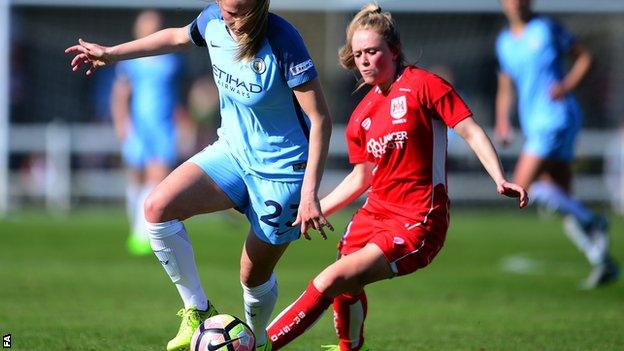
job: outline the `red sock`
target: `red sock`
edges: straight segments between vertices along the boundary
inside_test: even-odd
[[[364,322],[367,312],[367,298],[363,290],[359,295],[341,294],[334,298],[333,309],[334,307],[334,323],[339,340],[340,351],[351,351],[360,350],[364,341],[363,328],[364,330]]]
[[[295,302],[280,313],[272,323],[268,326],[267,331],[272,344],[272,350],[275,351],[284,346],[304,332],[315,323],[322,314],[332,303],[332,299],[323,296],[314,286],[311,281],[307,288],[304,292]]]

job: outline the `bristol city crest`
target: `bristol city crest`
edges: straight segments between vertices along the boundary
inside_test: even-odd
[[[391,101],[390,112],[391,116],[395,119],[399,119],[405,116],[407,112],[407,108],[406,97],[404,96],[400,96],[400,97],[392,99]]]
[[[368,131],[370,129],[371,125],[371,121],[370,117],[369,117],[362,121],[361,126],[363,128]]]

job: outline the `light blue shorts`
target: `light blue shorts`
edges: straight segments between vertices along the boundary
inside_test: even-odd
[[[256,176],[245,171],[229,152],[226,143],[217,141],[189,159],[189,161],[197,165],[219,186],[235,205],[237,210],[246,215],[256,236],[265,242],[276,245],[294,241],[300,237],[300,228],[291,226],[295,220],[300,199],[300,194],[302,182],[292,182],[274,181]]]
[[[570,127],[561,129],[547,129],[532,131],[526,134],[526,140],[522,151],[545,159],[570,162],[574,156],[574,144],[579,131],[578,127]]]
[[[177,154],[176,149],[175,131],[171,130],[159,130],[157,131],[138,133],[130,133],[122,146],[122,155],[125,163],[134,168],[141,169],[145,168],[149,162],[160,162],[170,167],[175,166]]]

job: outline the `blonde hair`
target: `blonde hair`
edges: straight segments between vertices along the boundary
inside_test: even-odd
[[[346,40],[345,45],[341,47],[338,54],[340,63],[345,69],[355,69],[356,67],[354,60],[353,52],[351,44],[355,31],[362,29],[368,29],[373,30],[382,36],[388,45],[397,55],[396,63],[398,64],[397,69],[404,66],[406,63],[405,57],[402,50],[399,32],[396,24],[389,12],[383,12],[380,6],[376,3],[369,3],[362,8],[355,16],[350,23],[346,30]]]
[[[240,30],[241,34],[238,35],[238,45],[235,57],[236,61],[251,61],[260,50],[267,31],[270,0],[256,0],[256,2],[252,9],[241,19],[241,25]]]

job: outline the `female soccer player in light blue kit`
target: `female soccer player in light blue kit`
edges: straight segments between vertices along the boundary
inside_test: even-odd
[[[123,144],[122,149],[123,158],[128,170],[128,182],[126,190],[126,205],[131,228],[127,243],[127,247],[130,253],[137,255],[151,254],[152,250],[147,232],[143,212],[143,204],[148,194],[171,172],[177,161],[175,112],[179,105],[179,83],[182,67],[182,61],[179,54],[168,54],[120,62],[116,68],[117,72],[111,98],[111,109],[116,132]],[[154,33],[162,28],[162,19],[159,13],[152,10],[140,12],[135,22],[134,30],[136,38],[141,38]]]
[[[583,287],[590,288],[613,281],[618,277],[619,269],[608,253],[607,223],[604,217],[594,213],[570,195],[572,175],[570,165],[573,158],[574,142],[582,124],[582,116],[577,102],[571,93],[588,71],[592,60],[590,53],[564,28],[550,18],[536,15],[531,11],[531,0],[500,0],[509,24],[498,36],[496,47],[500,68],[496,101],[496,136],[504,145],[511,139],[509,116],[514,98],[514,87],[517,92],[521,128],[527,140],[515,170],[514,182],[525,188],[530,188],[530,197],[536,202],[564,215],[566,232],[577,246],[583,251],[594,268]],[[573,64],[567,74],[563,69],[563,60],[568,53],[573,57]]]
[[[79,44],[68,48],[65,52],[77,54],[70,64],[75,71],[87,65],[86,75],[91,75],[97,68],[120,60],[172,52],[196,46],[207,47],[211,59],[214,77],[219,90],[222,122],[219,132],[219,140],[174,170],[147,198],[145,208],[152,248],[181,295],[185,307],[181,311],[182,321],[178,334],[167,345],[168,350],[188,349],[192,333],[201,321],[217,313],[201,288],[191,245],[181,221],[194,215],[235,208],[246,215],[251,225],[242,253],[240,275],[247,321],[257,334],[259,349],[265,350],[265,328],[277,299],[277,285],[273,269],[289,243],[311,228],[317,229],[324,237],[323,226],[331,227],[321,212],[317,193],[331,132],[331,121],[313,62],[295,28],[279,16],[269,13],[269,0],[221,0],[206,7],[192,23],[186,27],[165,29],[145,38],[111,47],[107,47],[79,40]]]

